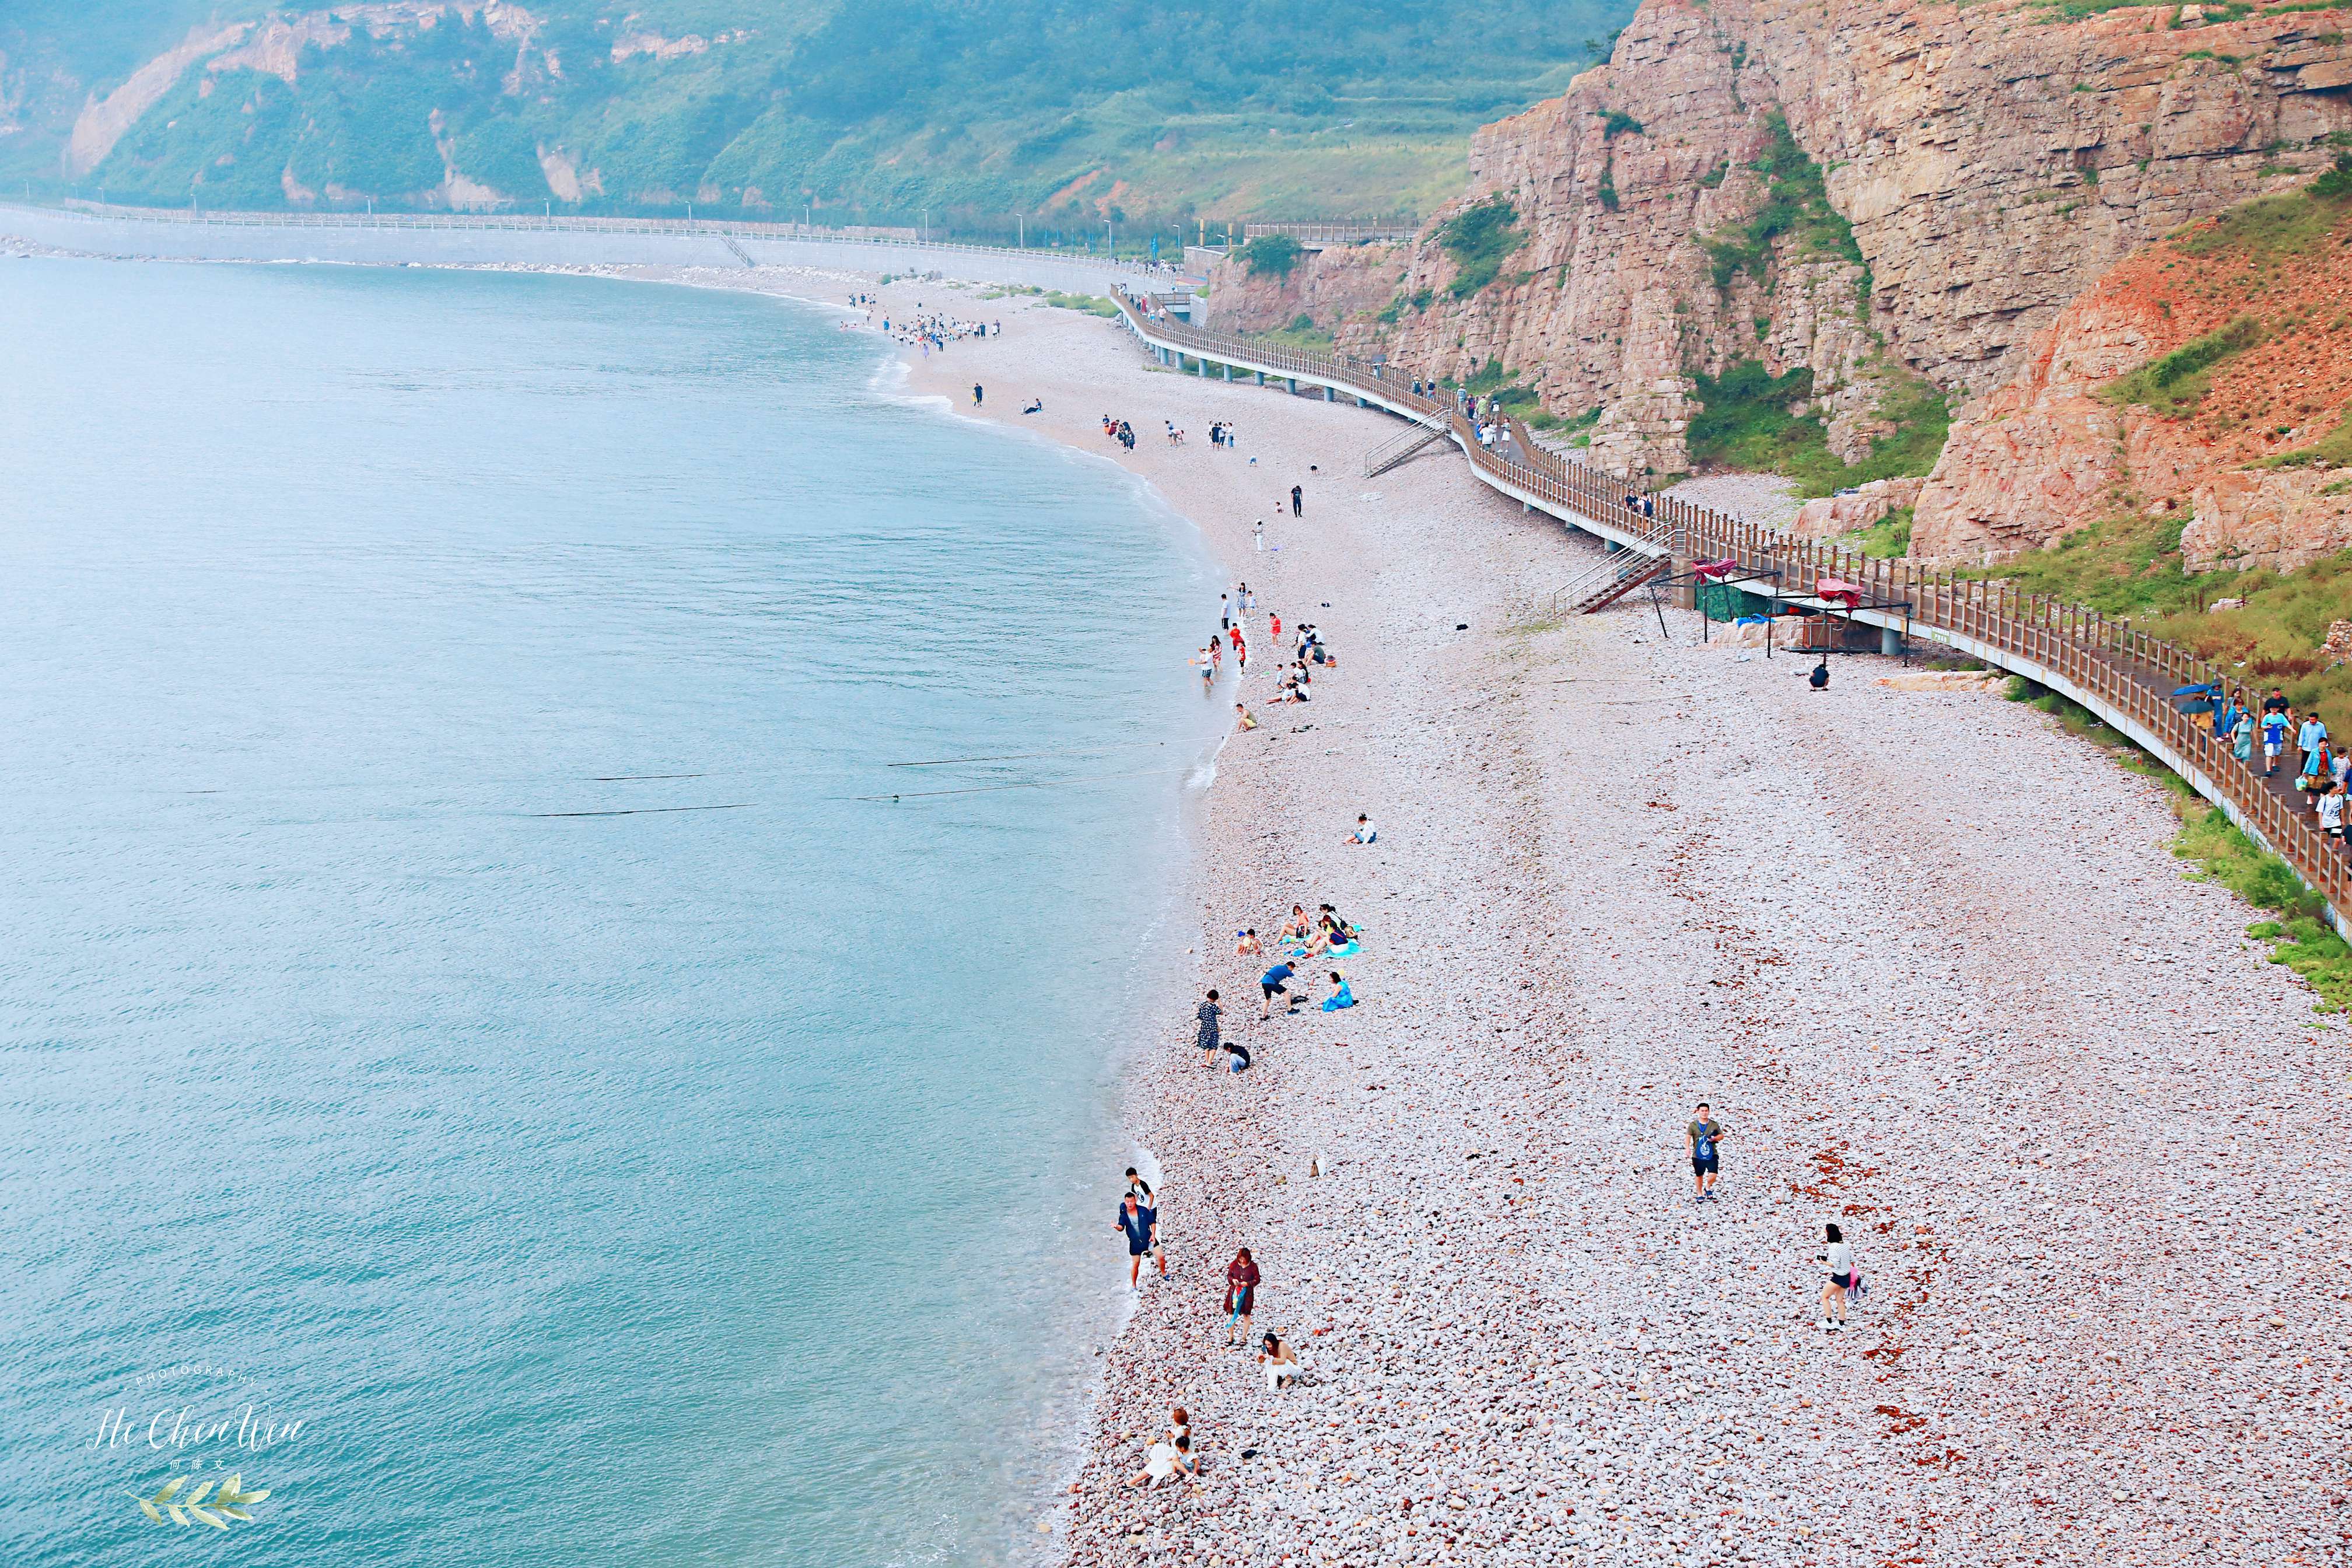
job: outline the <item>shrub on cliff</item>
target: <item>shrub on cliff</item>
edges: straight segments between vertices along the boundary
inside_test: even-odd
[[[1441,247],[1454,260],[1458,271],[1448,291],[1457,300],[1469,298],[1490,285],[1499,274],[1501,262],[1524,244],[1527,237],[1517,226],[1516,210],[1507,198],[1497,195],[1463,210],[1440,227],[1437,237]]]
[[[2262,324],[2252,316],[2240,316],[2221,328],[2193,340],[2118,378],[2099,391],[2102,399],[2117,405],[2137,405],[2164,416],[2178,416],[2193,411],[2210,389],[2211,372],[2216,366],[2262,342],[2266,333]]]
[[[1239,253],[1248,277],[1270,276],[1286,278],[1296,266],[1302,253],[1302,248],[1295,238],[1286,235],[1266,235],[1249,239]]]

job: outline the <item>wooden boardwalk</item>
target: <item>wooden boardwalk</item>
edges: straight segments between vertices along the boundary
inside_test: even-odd
[[[2170,696],[2179,686],[2212,682],[2253,692],[2244,680],[2178,646],[2079,605],[1901,560],[1864,556],[1838,545],[1798,539],[1667,495],[1643,495],[1654,517],[1632,512],[1624,500],[1634,487],[1539,447],[1515,420],[1499,449],[1486,448],[1449,398],[1415,394],[1408,373],[1341,356],[1310,354],[1185,325],[1123,295],[1118,300],[1127,325],[1167,363],[1193,360],[1203,375],[1213,363],[1298,388],[1316,388],[1415,420],[1450,420],[1452,439],[1481,482],[1534,509],[1645,556],[1670,553],[1677,563],[1727,561],[1748,590],[1798,607],[1832,607],[1819,591],[1824,579],[1863,590],[1853,619],[1937,642],[2058,691],[2149,750],[2288,866],[2326,901],[2332,923],[2351,940],[2352,877],[2342,844],[2323,836],[2287,771],[2264,778],[2258,746],[2252,764],[2240,763],[2202,717],[2180,712]]]

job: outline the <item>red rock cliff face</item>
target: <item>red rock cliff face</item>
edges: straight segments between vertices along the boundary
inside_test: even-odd
[[[2289,188],[2330,162],[2326,136],[2352,131],[2352,53],[2344,47],[2345,10],[2276,12],[2206,24],[2195,7],[2135,7],[2063,23],[2039,6],[1835,4],[1802,0],[1647,0],[1604,66],[1580,75],[1565,96],[1480,132],[1463,202],[1436,218],[1412,248],[1399,294],[1428,302],[1387,326],[1361,315],[1342,326],[1342,342],[1379,342],[1399,362],[1452,375],[1497,358],[1560,414],[1600,409],[1591,456],[1616,472],[1685,470],[1694,378],[1752,358],[1775,374],[1806,365],[1834,448],[1850,460],[1865,451],[1887,389],[1915,374],[1968,401],[1997,388],[2022,365],[2035,332],[2136,246],[2263,190]],[[1834,215],[1850,224],[1852,248],[1787,233],[1727,269],[1724,253],[1788,187],[1749,167],[1772,149],[1775,116],[1817,169]],[[1458,268],[1438,239],[1447,216],[1496,195],[1511,203],[1528,236],[1492,285],[1462,300],[1449,294]]]

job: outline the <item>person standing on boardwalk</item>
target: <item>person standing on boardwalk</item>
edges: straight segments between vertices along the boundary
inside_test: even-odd
[[[1303,488],[1295,483],[1290,489],[1290,502],[1291,513],[1295,519],[1303,517]]]
[[[2279,757],[2284,747],[2288,728],[2288,714],[2284,709],[2272,709],[2266,704],[2262,724],[2262,731],[2265,763],[2264,773],[2266,777],[2275,774]]]
[[[2307,777],[2319,773],[2319,751],[2326,737],[2326,728],[2315,710],[2305,715],[2297,731],[2297,749],[2304,756],[2303,773]]]
[[[1227,1289],[1223,1307],[1229,1315],[1227,1344],[1235,1343],[1236,1331],[1245,1337],[1254,1308],[1254,1295],[1260,1279],[1260,1273],[1248,1247],[1240,1248],[1226,1270]]]
[[[1219,991],[1211,988],[1196,1010],[1198,1024],[1197,1046],[1201,1052],[1203,1065],[1213,1068],[1221,1044],[1221,1006]]]
[[[1155,1248],[1156,1209],[1143,1206],[1135,1192],[1130,1190],[1121,1204],[1115,1224],[1126,1236],[1130,1259],[1130,1289],[1139,1289],[1139,1271],[1142,1259]],[[1161,1273],[1165,1275],[1166,1268],[1163,1257],[1160,1261]]]
[[[1726,1131],[1712,1119],[1710,1107],[1703,1101],[1696,1108],[1696,1116],[1686,1128],[1686,1143],[1693,1168],[1697,1202],[1713,1199],[1718,1168],[1717,1146]]]

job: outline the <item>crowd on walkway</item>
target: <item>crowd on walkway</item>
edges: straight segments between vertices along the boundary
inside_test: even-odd
[[[2295,763],[2294,787],[2303,792],[2322,834],[2341,840],[2347,837],[2347,800],[2352,797],[2352,752],[2335,749],[2327,726],[2315,709],[2297,710],[2280,687],[2273,687],[2256,710],[2251,693],[2236,691],[2212,698],[2212,735],[2229,744],[2233,758],[2251,768],[2255,765],[2255,752],[2259,746],[2263,776],[2276,776],[2283,755]]]

